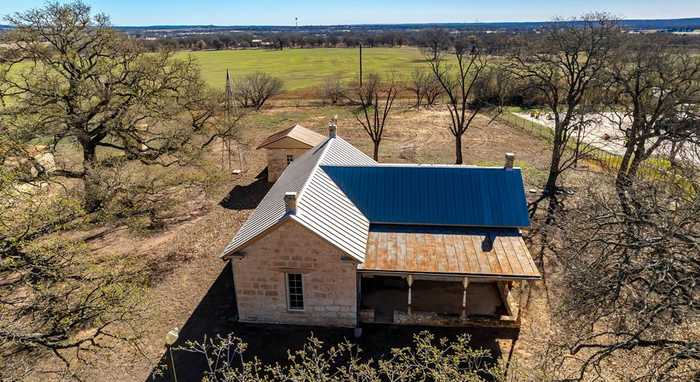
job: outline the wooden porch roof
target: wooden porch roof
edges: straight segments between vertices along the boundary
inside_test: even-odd
[[[369,234],[365,260],[359,267],[360,271],[396,272],[409,273],[453,274],[518,279],[537,279],[541,277],[518,230],[514,229],[484,229],[464,227],[427,227],[405,226],[371,225]]]

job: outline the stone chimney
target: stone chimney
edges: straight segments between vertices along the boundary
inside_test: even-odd
[[[297,199],[297,193],[295,192],[286,192],[284,196],[284,198],[286,213],[291,215],[296,213]]]
[[[328,134],[329,138],[335,138],[337,134],[337,115],[335,115],[331,120],[329,123],[328,130]]]
[[[512,169],[514,164],[515,156],[515,154],[513,153],[506,153],[505,156],[505,163],[504,168],[507,169]]]

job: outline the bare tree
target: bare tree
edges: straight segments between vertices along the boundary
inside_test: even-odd
[[[609,102],[607,112],[603,115],[624,134],[624,151],[617,173],[615,184],[623,207],[628,208],[628,191],[633,190],[633,185],[642,162],[656,154],[673,155],[674,161],[678,158],[684,144],[692,144],[700,139],[697,104],[700,99],[700,60],[686,53],[670,49],[663,44],[659,44],[657,39],[652,38],[648,41],[636,39],[629,42],[618,50],[615,59],[608,69],[609,81],[607,98]]]
[[[407,89],[414,94],[416,101],[414,107],[417,109],[424,105],[429,107],[434,105],[437,99],[443,92],[440,82],[433,76],[431,72],[419,68],[415,68],[411,76]]]
[[[428,78],[429,74],[419,68],[415,68],[411,76],[410,81],[407,87],[407,90],[411,91],[415,96],[416,101],[414,105],[415,109],[420,109],[424,99],[425,95],[425,89],[426,79]]]
[[[485,106],[482,102],[472,103],[475,92],[475,86],[487,67],[487,59],[480,49],[474,44],[464,40],[460,40],[456,43],[452,52],[441,51],[433,57],[427,57],[434,77],[441,85],[447,99],[447,107],[450,113],[451,119],[450,131],[455,139],[455,164],[463,164],[462,147],[462,137],[478,113]],[[456,64],[451,64],[448,59],[450,54],[454,56]]]
[[[174,59],[171,52],[148,53],[135,41],[111,28],[108,18],[104,14],[91,15],[90,7],[79,2],[65,4],[51,3],[44,7],[7,17],[8,22],[14,27],[6,36],[8,43],[1,48],[0,55],[6,58],[0,66],[0,94],[3,98],[0,108],[0,123],[8,134],[29,143],[33,138],[51,139],[50,150],[55,155],[58,143],[73,141],[79,145],[81,158],[79,168],[59,168],[49,174],[39,165],[39,177],[61,176],[82,179],[84,186],[84,205],[90,212],[99,209],[101,202],[96,194],[94,171],[100,164],[97,148],[109,148],[145,164],[173,165],[188,160],[199,136],[206,135],[216,111],[216,97],[210,97],[200,76],[199,69],[193,61]]]
[[[451,44],[451,40],[448,30],[437,28],[429,29],[422,32],[420,38],[420,44],[424,47],[426,56],[427,56],[432,60],[437,60],[441,52],[449,48]]]
[[[561,303],[556,310],[555,321],[561,328],[561,337],[554,341],[552,358],[564,363],[558,368],[561,380],[614,379],[614,375],[624,375],[626,379],[664,381],[697,379],[700,359],[700,342],[697,332],[700,302],[699,284],[700,266],[697,255],[700,251],[700,201],[697,169],[688,167],[683,174],[660,175],[650,180],[640,180],[630,185],[634,190],[629,197],[635,199],[624,208],[613,188],[597,186],[567,210],[557,225],[563,234],[558,246],[557,260],[562,270]]]
[[[533,44],[527,44],[525,49],[511,56],[510,72],[525,82],[530,89],[534,89],[544,98],[546,106],[553,115],[554,125],[550,163],[548,176],[541,196],[531,204],[531,215],[536,212],[541,201],[549,198],[549,211],[556,209],[557,195],[561,189],[559,182],[561,174],[574,165],[580,154],[579,150],[568,151],[573,139],[580,143],[587,121],[586,115],[590,110],[586,101],[608,62],[614,45],[618,25],[605,14],[589,14],[581,18],[555,22],[547,29],[545,38],[538,40]]]
[[[437,79],[430,75],[431,79],[427,82],[424,90],[424,94],[425,104],[427,107],[431,107],[435,106],[438,100],[443,94],[443,89],[441,83]]]
[[[55,356],[63,362],[69,375],[74,364],[84,360],[84,355],[108,346],[111,341],[134,343],[140,334],[131,326],[140,316],[139,301],[140,289],[145,281],[143,270],[138,264],[116,263],[112,260],[91,256],[88,246],[74,235],[60,235],[63,231],[73,229],[83,224],[87,217],[80,201],[73,198],[61,188],[23,181],[20,173],[9,166],[0,166],[0,281],[0,375],[10,380],[23,379],[22,373],[29,373],[37,360],[44,356]],[[22,151],[21,147],[13,148],[11,142],[0,139],[0,163],[8,153],[13,156]]]
[[[321,91],[321,96],[325,105],[326,101],[332,105],[338,105],[342,100],[346,98],[346,89],[341,79],[341,74],[336,74],[336,75],[326,78],[322,86]]]
[[[379,161],[379,148],[387,119],[391,111],[398,89],[397,85],[393,77],[387,81],[383,81],[379,75],[373,73],[368,76],[363,87],[358,88],[357,95],[360,104],[359,108],[355,112],[356,119],[361,124],[373,143],[373,159]]]
[[[281,79],[262,72],[257,72],[245,76],[237,81],[235,85],[234,96],[239,103],[244,107],[251,107],[260,110],[269,99],[274,96],[280,94],[283,88],[283,83]]]

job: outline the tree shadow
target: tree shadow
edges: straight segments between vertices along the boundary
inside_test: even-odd
[[[271,185],[267,182],[267,168],[266,168],[257,175],[254,182],[246,185],[236,185],[229,193],[229,194],[220,201],[219,205],[227,209],[238,210],[246,210],[255,208],[263,198],[270,188]]]
[[[496,339],[517,339],[520,329],[506,328],[449,328],[402,326],[374,324],[362,324],[363,332],[361,338],[354,338],[353,329],[287,325],[245,324],[237,321],[237,310],[231,266],[228,262],[180,331],[179,339],[173,347],[184,346],[187,341],[202,341],[204,337],[213,338],[218,335],[225,336],[230,333],[240,338],[248,344],[246,359],[251,360],[255,356],[267,363],[287,362],[287,349],[293,351],[301,348],[308,338],[312,335],[324,342],[327,346],[348,340],[357,345],[363,350],[364,357],[376,360],[389,354],[392,348],[411,346],[414,335],[425,330],[432,332],[437,338],[453,339],[462,334],[470,335],[473,348],[489,349],[494,360],[502,356]],[[173,355],[178,381],[199,381],[206,368],[205,358],[199,354],[174,350]],[[146,382],[157,382],[173,381],[169,370],[163,370],[160,376],[150,376]],[[160,360],[159,365],[168,365],[168,355],[165,351]]]

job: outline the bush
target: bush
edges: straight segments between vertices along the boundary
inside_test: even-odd
[[[200,355],[205,359],[208,369],[204,371],[204,380],[222,382],[245,381],[253,382],[296,381],[455,381],[469,382],[503,381],[504,377],[501,368],[493,365],[493,358],[488,350],[474,349],[470,346],[469,337],[462,335],[451,342],[444,338],[437,340],[433,334],[425,331],[413,336],[413,346],[392,349],[386,356],[376,362],[371,359],[361,358],[362,350],[348,341],[327,347],[318,339],[312,336],[301,350],[289,351],[288,364],[265,364],[256,357],[249,361],[244,354],[248,345],[240,339],[231,335],[209,339],[205,337],[202,342],[187,342],[185,346],[175,349]],[[156,368],[156,373],[164,373],[163,367]]]

